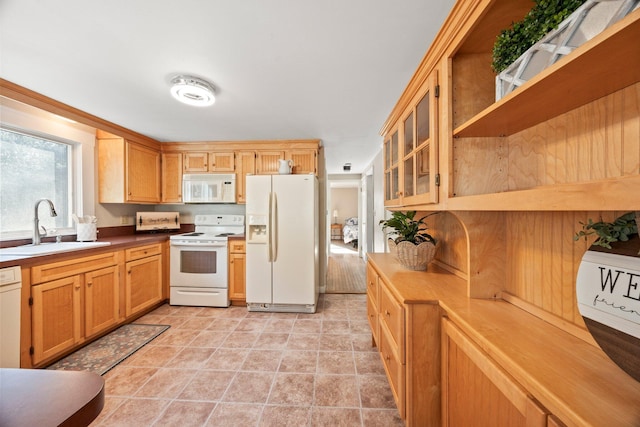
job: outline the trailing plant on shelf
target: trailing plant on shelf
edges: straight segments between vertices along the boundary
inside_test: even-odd
[[[493,50],[493,59],[492,66],[495,72],[499,73],[505,69],[546,34],[557,27],[562,21],[587,0],[534,0],[535,4],[529,13],[520,21],[513,23],[511,27],[504,30],[497,36]]]
[[[596,234],[597,238],[593,243],[593,245],[599,246],[611,249],[610,243],[620,241],[628,241],[631,236],[638,233],[638,226],[637,222],[639,217],[637,212],[629,212],[610,222],[606,222],[601,219],[597,222],[593,222],[590,217],[586,223],[580,222],[583,229],[575,234],[574,238],[575,242],[583,237],[586,241],[589,236]]]
[[[431,213],[419,219],[414,219],[416,211],[408,211],[405,213],[398,211],[392,213],[392,217],[386,220],[380,221],[383,231],[390,229],[389,236],[397,236],[393,239],[396,244],[405,241],[415,244],[419,244],[425,242],[429,242],[435,245],[438,241],[427,232],[428,227],[425,221],[426,218],[439,212]]]

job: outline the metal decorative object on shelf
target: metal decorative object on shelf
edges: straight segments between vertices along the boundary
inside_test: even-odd
[[[560,23],[557,29],[550,32],[530,48],[508,67],[496,76],[496,102],[533,77],[541,71],[550,66],[630,13],[640,6],[640,0],[588,0]]]

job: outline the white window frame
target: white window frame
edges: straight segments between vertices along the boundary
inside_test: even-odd
[[[48,140],[58,143],[69,145],[71,148],[69,163],[71,169],[69,187],[68,192],[70,200],[66,201],[69,205],[69,212],[82,216],[82,198],[77,196],[82,194],[82,144],[62,137],[31,129],[27,129],[2,123],[0,126],[4,130],[25,135]],[[0,228],[0,241],[27,239],[33,238],[33,230],[5,231]],[[56,228],[50,235],[74,235],[76,232],[72,222],[69,227]],[[26,215],[33,216],[33,210],[23,213]],[[36,199],[33,202],[35,208]]]

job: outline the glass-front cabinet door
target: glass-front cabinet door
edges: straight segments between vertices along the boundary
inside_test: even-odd
[[[399,134],[397,129],[384,141],[384,154],[385,176],[385,206],[396,206],[399,204],[400,200],[399,163]]]
[[[438,202],[438,110],[438,90],[437,73],[435,70],[426,81],[423,87],[400,120],[399,129],[394,130],[385,142],[384,152],[385,172],[385,206],[407,206],[423,204],[433,204]],[[400,135],[400,141],[397,140]]]
[[[404,150],[402,161],[403,168],[402,175],[402,187],[400,191],[402,198],[401,205],[406,206],[438,202],[438,131],[437,127],[438,121],[437,72],[434,72],[427,81],[424,88],[419,94],[413,107],[403,121],[403,145]]]

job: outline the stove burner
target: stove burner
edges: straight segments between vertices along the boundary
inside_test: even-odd
[[[205,233],[199,232],[195,232],[191,233],[185,234],[182,236],[186,236],[190,237],[195,236],[200,236],[204,234]]]
[[[228,233],[221,233],[216,235],[215,237],[225,237],[234,235],[237,233],[226,232]]]

